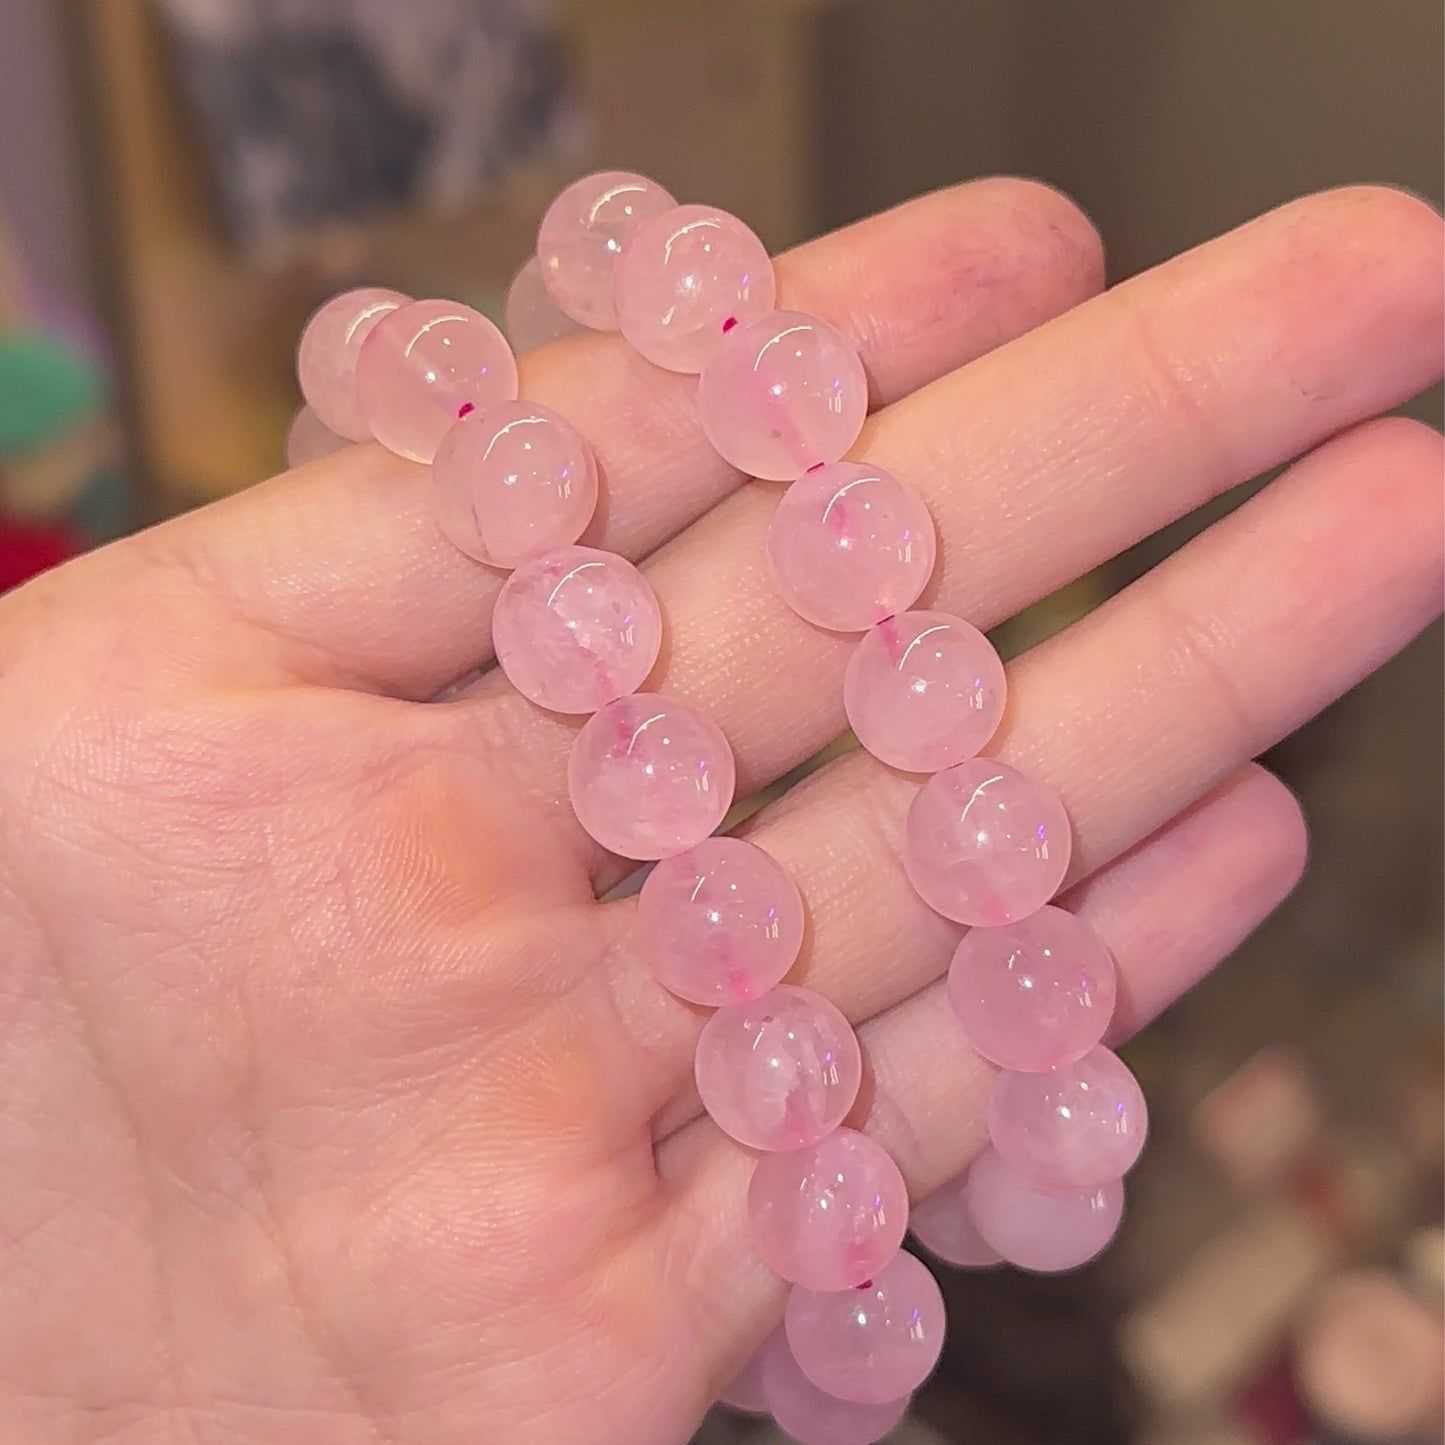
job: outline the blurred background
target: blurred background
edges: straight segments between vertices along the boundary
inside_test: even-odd
[[[739,212],[776,250],[922,190],[995,170],[1042,176],[1076,196],[1104,233],[1114,281],[1303,191],[1350,181],[1393,181],[1441,202],[1444,20],[1435,0],[1114,0],[1110,5],[998,0],[0,0],[0,589],[128,528],[244,486],[279,468],[297,402],[291,355],[303,318],[327,294],[361,281],[465,298],[495,315],[557,184],[600,163],[647,171],[685,199],[705,198]],[[942,1367],[896,1440],[914,1445],[1418,1445],[1442,1439],[1442,664],[1435,631],[1268,759],[1302,796],[1314,830],[1313,864],[1301,892],[1236,958],[1126,1050],[1149,1095],[1155,1125],[1118,1243],[1102,1260],[1066,1279],[942,1270],[953,1330]],[[1015,621],[998,640],[1014,652],[1096,604],[1212,518],[1177,526]],[[718,1412],[698,1438],[712,1445],[776,1440],[767,1422]],[[1438,392],[1408,409],[1439,426]]]

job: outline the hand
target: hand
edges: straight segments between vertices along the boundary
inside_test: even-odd
[[[486,664],[497,576],[451,550],[431,520],[426,472],[368,445],[354,448],[69,565],[0,601],[0,1436],[12,1441],[290,1445],[677,1445],[778,1316],[782,1289],[748,1250],[742,1204],[750,1160],[697,1114],[690,1058],[702,1015],[658,988],[630,946],[631,901],[593,901],[628,870],[579,833],[563,794],[570,725],[526,706]],[[1123,973],[1119,1033],[1134,1030],[1231,950],[1289,890],[1304,862],[1304,828],[1290,795],[1249,761],[1399,649],[1439,608],[1442,441],[1423,426],[1375,418],[1431,383],[1440,371],[1442,224],[1423,204],[1387,190],[1342,191],[1293,204],[1102,296],[1099,242],[1074,207],[1042,186],[997,179],[932,196],[803,248],[780,262],[781,297],[838,323],[861,347],[877,393],[859,453],[893,469],[927,498],[943,540],[932,600],[987,627],[1246,478],[1305,453],[1270,487],[1096,613],[1017,662],[1000,753],[1051,781],[1077,825],[1072,899],[1116,951]],[[777,488],[739,482],[702,440],[687,379],[654,371],[609,337],[585,337],[527,359],[522,389],[569,415],[597,447],[608,491],[599,541],[647,562],[671,629],[658,686],[711,712],[737,750],[740,797],[783,774],[839,733],[846,642],[814,632],[782,607],[765,576],[762,537]],[[960,1170],[980,1144],[987,1069],[962,1047],[937,984],[957,933],[914,899],[894,859],[911,783],[856,753],[830,765],[755,819],[749,831],[799,879],[812,925],[798,974],[858,1019],[874,1078],[857,1117],[894,1152],[918,1196]]]

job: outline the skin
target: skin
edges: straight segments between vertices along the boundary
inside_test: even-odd
[[[431,522],[425,470],[358,446],[64,567],[0,601],[0,1435],[38,1445],[362,1445],[677,1445],[780,1315],[781,1289],[747,1248],[742,1205],[750,1161],[697,1114],[689,1057],[704,1014],[665,995],[630,948],[631,903],[594,900],[627,870],[582,837],[565,805],[564,760],[574,725],[528,708],[486,664],[497,576],[451,551]],[[1040,185],[997,179],[934,195],[804,248],[780,262],[781,304],[821,312],[857,341],[877,391],[860,454],[894,469],[924,495],[939,526],[942,565],[926,600],[987,626],[1251,475],[1289,462],[1278,481],[1135,586],[1010,669],[1010,714],[992,749],[1058,788],[1078,830],[1070,896],[1119,956],[1120,1036],[1138,1027],[1221,958],[1285,896],[1304,865],[1304,828],[1291,795],[1248,761],[1386,660],[1438,612],[1441,592],[1441,438],[1412,422],[1376,419],[1440,374],[1442,224],[1425,205],[1389,190],[1354,189],[1299,201],[1101,296],[1100,243],[1073,205]],[[743,793],[779,776],[839,732],[846,645],[787,614],[765,579],[761,539],[777,488],[743,483],[709,452],[690,413],[690,383],[627,356],[614,338],[585,336],[526,359],[523,391],[571,416],[597,446],[608,496],[592,541],[644,559],[671,629],[656,685],[707,708],[734,743]],[[960,1044],[937,983],[957,934],[910,895],[895,858],[910,782],[856,754],[833,763],[751,822],[749,831],[795,874],[810,911],[810,937],[795,979],[824,990],[859,1024],[872,1076],[854,1120],[893,1150],[918,1198],[960,1170],[980,1145],[988,1070]]]

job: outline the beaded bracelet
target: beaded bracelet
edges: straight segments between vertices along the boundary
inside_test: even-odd
[[[298,373],[309,411],[292,431],[295,453],[368,438],[431,468],[439,526],[461,552],[511,571],[496,602],[492,631],[498,663],[516,690],[543,709],[588,717],[572,744],[567,787],[578,822],[599,845],[624,858],[653,863],[636,902],[635,943],[665,989],[713,1010],[699,1037],[694,1071],[703,1108],[724,1133],[758,1155],[746,1203],[756,1253],[790,1285],[783,1323],[721,1398],[741,1409],[765,1411],[803,1445],[868,1445],[894,1428],[939,1357],[945,1328],[942,1295],[927,1268],[901,1248],[906,1227],[935,1255],[958,1266],[1060,1271],[1085,1263],[1112,1239],[1147,1124],[1143,1097],[1129,1069],[1101,1043],[1115,1005],[1115,966],[1105,946],[1079,918],[1049,903],[1066,875],[1072,838],[1063,805],[1045,785],[981,753],[1000,724],[1006,688],[1003,664],[978,628],[946,612],[912,609],[935,569],[935,529],[923,501],[883,468],[845,459],[867,416],[868,384],[858,353],[823,319],[776,309],[772,261],[744,223],[712,207],[682,204],[646,177],[611,171],[576,181],[553,202],[507,299],[506,326],[518,353],[583,328],[617,331],[653,365],[698,376],[699,421],[712,446],[744,476],[787,482],[767,535],[769,568],[786,605],[816,628],[862,635],[845,669],[845,715],[862,746],[888,767],[926,775],[906,816],[901,861],[917,894],[942,916],[967,926],[949,969],[947,992],[969,1046],[999,1069],[989,1105],[990,1145],[964,1174],[912,1211],[899,1167],[868,1135],[845,1127],[863,1078],[860,1044],[846,1017],[818,992],[784,983],[803,946],[804,903],[784,868],[754,843],[715,833],[734,801],[735,761],[722,731],[695,706],[641,689],[659,657],[663,617],[647,579],[625,558],[577,544],[598,505],[598,471],[588,443],[554,410],[519,398],[514,351],[489,319],[460,304],[367,287],[337,296],[314,313],[299,343]]]

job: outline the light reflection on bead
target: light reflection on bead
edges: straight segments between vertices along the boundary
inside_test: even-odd
[[[988,1148],[970,1166],[965,1191],[970,1211],[981,1236],[1008,1262],[1035,1273],[1056,1273],[1079,1267],[1100,1253],[1115,1235],[1123,1212],[1124,1188],[1118,1180],[1086,1194],[1058,1195],[1036,1190],[1013,1174],[996,1150]]]
[[[410,298],[397,291],[375,286],[349,290],[323,303],[305,324],[298,347],[297,372],[302,393],[311,409],[331,432],[352,441],[367,440],[371,434],[358,400],[356,374],[361,347],[379,320],[409,302]]]
[[[927,583],[935,561],[935,533],[930,515],[921,500],[887,471],[876,466],[839,461],[811,470],[786,490],[773,516],[767,538],[767,557],[781,596],[794,611],[816,626],[842,631],[863,631],[913,604]]]
[[[387,314],[375,325],[361,348],[355,382],[361,411],[374,438],[396,454],[418,462],[430,462],[447,431],[461,416],[516,397],[518,380],[515,358],[498,328],[484,315],[457,302],[431,299],[411,303]]]
[[[865,1283],[849,1290],[822,1292],[796,1288],[790,1292],[785,1311],[785,1333],[795,1361],[809,1380],[827,1393],[860,1404],[875,1404],[896,1399],[917,1389],[934,1369],[943,1345],[946,1315],[941,1292],[929,1269],[910,1253],[899,1252]]]
[[[574,546],[553,549],[520,565],[505,582],[493,611],[493,641],[500,667],[519,692],[538,705],[561,713],[588,713],[641,687],[656,661],[661,641],[661,613],[651,588],[633,564],[614,553]]]
[[[763,1260],[785,1280],[819,1290],[843,1290],[875,1275],[897,1251],[907,1227],[907,1189],[895,1162],[878,1144],[856,1131],[840,1128],[809,1149],[763,1155],[755,1167],[748,1193],[750,1235]]]
[[[584,177],[563,189],[548,209],[539,227],[537,255],[544,285],[563,313],[583,326],[600,330],[615,330],[617,322],[613,296],[616,266],[636,228],[644,221],[676,207],[675,199],[657,183],[632,172],[608,171]]]
[[[752,1002],[719,1008],[704,1026],[696,1048],[695,1077],[703,1107],[723,1132],[748,1147],[771,1151],[803,1149],[816,1143],[841,1123],[856,1099],[862,1076],[861,1053],[855,1033],[842,1013],[820,993],[782,984]]]
[[[964,620],[938,611],[908,611],[886,619],[864,636],[849,660],[844,682],[844,705],[849,722],[863,747],[885,764],[910,771],[935,772],[969,759],[987,745],[1001,721],[1007,691],[1003,664],[984,634]]]
[[[708,439],[723,458],[750,477],[792,481],[813,466],[841,459],[859,436],[867,412],[868,384],[858,353],[831,325],[802,313],[776,310],[743,322],[729,332],[701,374],[698,392],[699,416]]]
[[[647,860],[665,857],[696,845],[715,830],[731,805],[735,784],[735,763],[724,735],[703,712],[684,703],[652,693],[640,693],[612,701],[590,718],[574,740],[568,771],[569,793],[575,814],[584,829],[602,846],[628,859]]]
[[[997,926],[1028,916],[1054,896],[1067,871],[1071,848],[1070,826],[1061,802],[1044,784],[995,759],[977,758],[935,774],[920,788],[907,814],[902,857],[911,882],[925,902],[947,918],[970,925]]]
[[[712,206],[684,205],[644,222],[631,236],[616,271],[615,300],[617,318],[624,337],[639,353],[658,366],[683,373],[698,373],[714,356],[727,332],[746,318],[771,311],[776,297],[772,261],[758,237],[739,219]]]
[[[440,526],[454,545],[472,557],[495,566],[514,567],[542,551],[572,543],[583,533],[595,512],[598,494],[597,470],[590,448],[565,418],[545,406],[518,399],[473,412],[453,423],[443,438],[431,467]]]
[[[783,1343],[779,1346],[770,1342],[759,1355],[763,1400],[778,1426],[799,1445],[876,1445],[899,1424],[911,1404],[911,1396],[877,1405],[861,1405],[841,1400],[818,1389],[799,1369],[780,1330],[775,1338]]]
[[[515,354],[519,356],[567,336],[576,334],[585,329],[565,314],[553,299],[544,284],[538,259],[534,254],[518,271],[510,284],[504,305],[504,332]]]
[[[989,1107],[989,1127],[992,1144],[1013,1174],[1035,1188],[1058,1193],[1076,1193],[1095,1189],[1122,1177],[1137,1161],[1147,1134],[1147,1111],[1141,1089],[1127,1066],[1110,1049],[1096,1046],[1075,1063],[1044,1073],[1002,1072],[995,1082]]]
[[[656,865],[643,884],[638,899],[635,929],[638,948],[663,986],[689,1002],[714,1006],[746,1002],[768,991],[785,976],[798,956],[804,934],[804,911],[797,887],[784,869],[767,852],[744,840],[725,836],[711,838]]]

